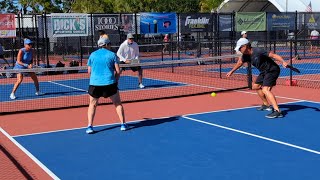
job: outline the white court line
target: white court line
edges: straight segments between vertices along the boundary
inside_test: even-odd
[[[31,159],[39,166],[51,177],[55,180],[60,180],[60,178],[59,178],[50,170],[43,164],[34,156],[26,149],[19,143],[13,138],[5,131],[0,127],[0,132],[4,134],[7,138],[21,150]]]
[[[227,109],[212,111],[203,112],[199,113],[194,113],[182,115],[185,116],[197,115],[202,114],[213,113],[222,112],[229,111],[240,110],[252,108],[258,107],[260,106],[246,106],[248,107],[235,108]],[[306,101],[303,100],[299,101],[295,101],[291,102],[281,103],[279,105],[285,104],[289,104],[303,102],[308,102]]]
[[[315,150],[310,149],[300,146],[299,146],[289,143],[281,141],[266,137],[262,136],[247,132],[239,130],[224,126],[212,123],[207,122],[193,118],[188,117],[184,116],[181,116],[184,118],[193,121],[209,125],[224,129],[235,132],[242,134],[243,134],[257,138],[269,141],[279,144],[280,144],[291,147],[305,151],[313,153],[320,155],[320,152]]]
[[[71,86],[66,85],[52,81],[47,81],[50,83],[51,83],[61,86],[73,89],[82,91],[87,92],[89,91],[82,89]]]
[[[58,130],[52,131],[48,131],[36,133],[25,134],[21,135],[11,136],[15,138],[16,137],[20,137],[36,135],[47,134],[59,132],[70,131],[74,130],[78,130],[83,129],[88,127],[86,125],[85,127],[73,128]],[[127,122],[127,124],[135,123],[140,122],[151,120],[157,120],[169,118],[178,117],[180,116],[166,116],[168,117],[151,118],[140,120],[138,120]],[[95,125],[94,128],[99,127],[115,125],[119,125],[120,128],[120,123],[109,123],[107,124]]]

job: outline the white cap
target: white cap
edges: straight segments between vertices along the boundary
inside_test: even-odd
[[[134,39],[134,38],[133,34],[129,33],[128,35],[127,33],[127,39]]]
[[[106,38],[100,38],[98,41],[98,46],[101,47],[106,45],[110,43],[110,40]]]
[[[239,51],[239,48],[243,45],[245,45],[249,43],[249,40],[245,38],[241,38],[237,41],[236,48],[233,50],[238,51]]]
[[[242,31],[241,34],[242,35],[246,34],[247,32],[246,31]]]

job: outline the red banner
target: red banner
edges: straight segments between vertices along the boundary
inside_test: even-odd
[[[15,15],[13,14],[0,14],[0,38],[15,38],[16,36],[16,32]]]

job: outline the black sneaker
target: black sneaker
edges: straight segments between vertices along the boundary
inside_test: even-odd
[[[261,106],[257,108],[257,110],[262,111],[273,111],[273,110],[272,106],[261,105]]]
[[[265,116],[267,118],[282,118],[283,117],[282,113],[278,111],[275,111]]]

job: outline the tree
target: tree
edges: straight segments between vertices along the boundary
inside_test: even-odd
[[[186,13],[209,12],[213,9],[217,8],[223,0],[2,0],[0,2],[0,6],[3,12],[11,12],[16,13],[20,10],[23,14],[38,13],[44,13],[42,12],[51,13],[65,12],[88,13],[128,13],[151,12],[169,12]],[[19,6],[22,9],[18,9]]]
[[[212,10],[216,10],[218,7],[223,1],[224,0],[201,0],[200,4],[201,12],[211,12]]]

